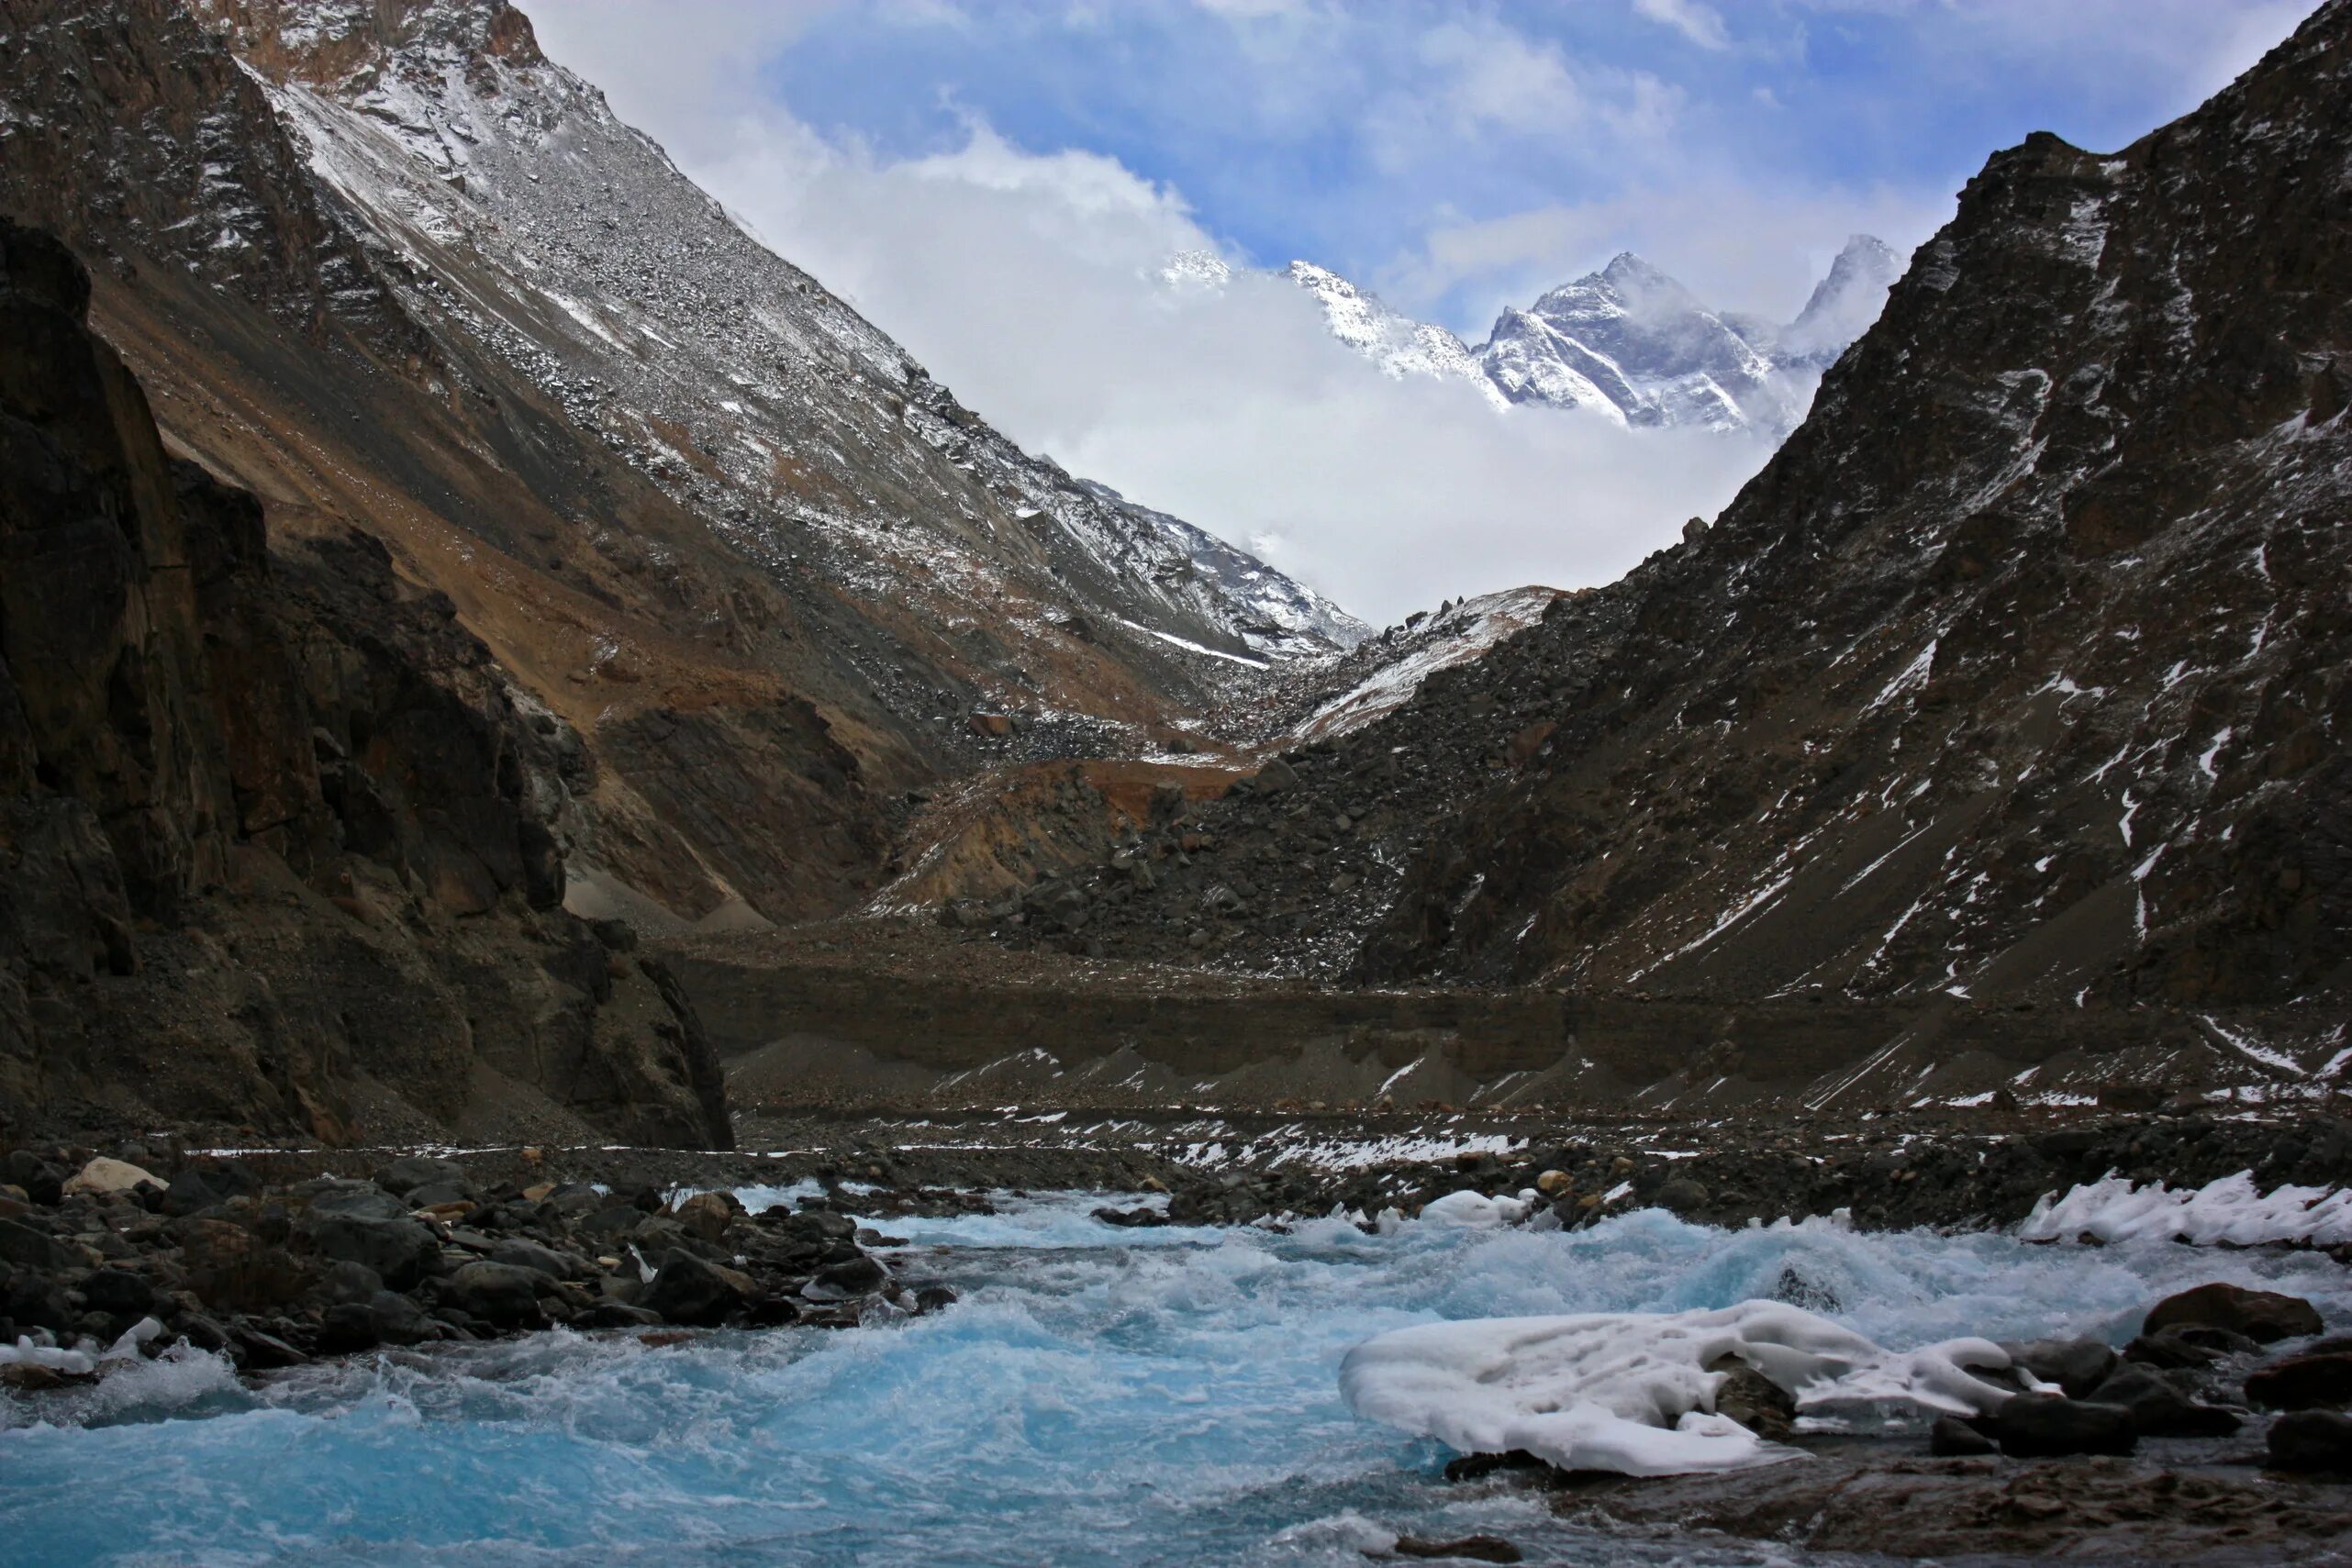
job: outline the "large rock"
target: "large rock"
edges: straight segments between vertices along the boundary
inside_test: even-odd
[[[2284,1359],[2248,1373],[2244,1386],[2248,1400],[2258,1407],[2274,1410],[2293,1411],[2322,1407],[2340,1408],[2352,1404],[2352,1351],[2330,1351]]]
[[[442,1302],[494,1326],[508,1329],[537,1326],[545,1320],[538,1300],[541,1292],[553,1287],[555,1279],[537,1270],[508,1263],[485,1261],[463,1264],[442,1281],[440,1289]]]
[[[66,1195],[106,1195],[136,1191],[142,1184],[163,1188],[165,1184],[150,1172],[127,1162],[101,1156],[91,1160],[63,1184],[62,1190]]]
[[[13,1220],[0,1219],[0,1262],[29,1270],[51,1271],[71,1266],[80,1262],[78,1254],[62,1242],[42,1232]]]
[[[2165,1373],[2142,1365],[2124,1364],[2116,1370],[2089,1396],[2093,1404],[2121,1407],[2130,1412],[2137,1432],[2144,1437],[2219,1437],[2236,1431],[2243,1424],[2241,1417],[2230,1411],[2194,1400]]]
[[[2278,1470],[2352,1477],[2352,1417],[2331,1411],[2307,1410],[2280,1416],[2268,1433],[2268,1449],[2270,1466]]]
[[[705,1261],[681,1249],[667,1252],[654,1278],[645,1285],[635,1305],[660,1314],[665,1321],[694,1326],[714,1326],[756,1307],[763,1296],[753,1280],[741,1272]]]
[[[803,1288],[803,1295],[815,1301],[838,1301],[870,1295],[883,1288],[890,1277],[886,1267],[872,1257],[862,1254],[821,1268]]]
[[[687,1232],[707,1242],[716,1243],[721,1240],[729,1227],[741,1211],[740,1204],[724,1193],[705,1192],[686,1199],[674,1207],[674,1218]]]
[[[405,1197],[418,1188],[439,1184],[444,1184],[469,1190],[471,1186],[463,1166],[452,1161],[420,1155],[407,1155],[394,1160],[374,1173],[374,1184],[387,1192]]]
[[[316,1271],[284,1249],[232,1222],[197,1216],[177,1221],[169,1232],[182,1249],[182,1263],[189,1288],[208,1307],[230,1313],[265,1311],[293,1303],[307,1291]]]
[[[2212,1327],[2246,1336],[2260,1343],[2321,1333],[2324,1325],[2316,1308],[2307,1299],[2216,1281],[2165,1298],[2150,1310],[2142,1332],[2151,1336],[2174,1327]]]
[[[2120,1407],[2073,1401],[2058,1396],[2027,1395],[2009,1400],[1990,1422],[2002,1453],[2012,1458],[2045,1458],[2084,1454],[2127,1455],[2135,1450],[2139,1433],[2132,1413]]]
[[[2004,1342],[2001,1348],[2010,1353],[2012,1363],[2043,1383],[2057,1385],[2068,1398],[2084,1399],[2115,1370],[2119,1358],[2115,1349],[2096,1340],[2079,1339]]]
[[[440,1242],[429,1227],[410,1218],[381,1219],[344,1214],[329,1214],[307,1219],[306,1228],[316,1251],[324,1259],[362,1263],[375,1271],[391,1289],[403,1291],[414,1288],[432,1271],[440,1257]]]

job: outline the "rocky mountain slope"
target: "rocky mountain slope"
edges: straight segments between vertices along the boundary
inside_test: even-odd
[[[261,495],[273,528],[342,520],[385,541],[401,579],[444,593],[518,685],[580,731],[593,773],[563,826],[574,906],[656,930],[794,918],[851,906],[884,879],[907,793],[998,760],[1147,748],[1215,700],[1229,673],[1329,651],[1363,632],[1345,614],[1219,540],[1020,452],[873,327],[743,232],[585,84],[540,55],[522,14],[495,0],[146,1],[81,10],[9,0],[0,9],[13,44],[0,69],[0,206],[58,230],[95,263],[93,320],[147,384],[174,445]]]
[[[2092,1019],[2164,1008],[2171,1044],[2332,1083],[2345,1072],[2352,983],[2352,763],[2344,742],[2352,639],[2341,571],[2352,500],[2352,4],[2332,0],[2257,68],[2199,111],[2108,157],[2039,134],[1989,162],[1948,226],[1915,256],[1873,329],[1831,368],[1807,421],[1721,518],[1610,587],[1566,596],[1487,658],[1430,675],[1410,702],[1364,728],[1296,751],[1232,794],[1125,846],[1109,864],[989,912],[1000,937],[1269,970],[1722,1000],[1923,1001],[1954,1013]],[[1906,1030],[1870,1071],[1931,1072]]]
[[[0,1140],[47,1128],[191,1122],[235,1136],[582,1138],[726,1147],[731,1138],[718,1063],[669,972],[563,909],[566,873],[555,834],[585,773],[578,734],[510,686],[443,597],[400,581],[382,543],[336,524],[283,531],[270,551],[257,500],[166,454],[139,387],[86,328],[87,274],[56,239],[0,219]]]

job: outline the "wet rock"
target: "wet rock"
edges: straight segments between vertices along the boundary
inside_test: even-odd
[[[378,1344],[414,1345],[440,1337],[434,1323],[413,1299],[386,1290],[378,1290],[364,1301],[336,1303],[322,1313],[318,1349],[331,1353],[363,1350]]]
[[[2002,1453],[2012,1458],[2046,1458],[2081,1454],[2128,1455],[2135,1450],[2139,1435],[2131,1412],[2119,1407],[2074,1401],[2059,1396],[2024,1395],[2011,1400],[1988,1422]]]
[[[663,1316],[648,1308],[615,1301],[600,1302],[589,1311],[587,1321],[590,1327],[597,1329],[630,1329],[659,1326],[663,1320]]]
[[[888,1271],[878,1260],[861,1254],[853,1258],[831,1264],[819,1271],[804,1287],[802,1294],[811,1300],[822,1301],[844,1300],[871,1294],[882,1288],[889,1279]]]
[[[1447,1540],[1434,1540],[1406,1535],[1399,1536],[1393,1550],[1398,1556],[1418,1559],[1455,1559],[1503,1563],[1517,1563],[1523,1561],[1523,1554],[1514,1544],[1502,1538],[1486,1534],[1478,1534]]]
[[[552,1277],[536,1270],[506,1263],[484,1261],[463,1265],[440,1284],[440,1299],[480,1320],[503,1329],[536,1326],[545,1320],[538,1300],[541,1291],[555,1284]]]
[[[2125,1346],[2124,1361],[2168,1369],[2190,1369],[2209,1366],[2227,1356],[2256,1353],[2261,1347],[2253,1340],[2223,1328],[2176,1325],[2157,1333],[2141,1335]]]
[[[1974,1426],[1954,1416],[1945,1415],[1937,1418],[1931,1426],[1929,1437],[1929,1453],[1934,1457],[1975,1457],[1993,1454],[1999,1451],[1997,1443]]]
[[[1675,1177],[1669,1179],[1658,1187],[1652,1199],[1655,1206],[1685,1218],[1694,1216],[1707,1205],[1710,1195],[1705,1186],[1689,1177]]]
[[[2321,1333],[2324,1325],[2312,1303],[2299,1297],[2218,1282],[2196,1287],[2166,1298],[2150,1310],[2142,1331],[2149,1336],[2173,1327],[2205,1327],[2224,1329],[2263,1343]]]
[[[916,1312],[920,1315],[941,1311],[955,1304],[960,1298],[958,1294],[952,1286],[935,1284],[918,1287],[913,1293]]]
[[[2281,1415],[2270,1429],[2267,1440],[2269,1466],[2278,1470],[2352,1477],[2352,1417],[2331,1411],[2308,1410]]]
[[[1160,1211],[1143,1207],[1123,1210],[1105,1206],[1092,1211],[1092,1218],[1103,1223],[1120,1228],[1154,1228],[1169,1224],[1167,1216]]]
[[[240,1322],[229,1326],[228,1329],[231,1353],[240,1367],[250,1371],[267,1371],[307,1363],[311,1358],[284,1340],[254,1325]]]
[[[311,1217],[306,1223],[306,1231],[318,1255],[333,1262],[355,1262],[373,1269],[394,1290],[411,1290],[429,1273],[440,1258],[440,1242],[429,1227],[411,1218],[370,1218],[346,1213]]]
[[[2084,1399],[2114,1371],[2119,1360],[2118,1352],[2106,1343],[2095,1340],[2080,1339],[2004,1342],[2001,1348],[2010,1353],[2013,1364],[2023,1369],[2040,1382],[2057,1385],[2068,1398]]]
[[[2219,1437],[2236,1431],[2244,1423],[2237,1414],[2194,1400],[2162,1372],[2127,1362],[2104,1380],[2090,1397],[2094,1404],[2117,1406],[2129,1411],[2138,1433],[2145,1437]]]
[[[646,1284],[636,1304],[657,1313],[666,1321],[693,1326],[715,1326],[754,1307],[763,1295],[751,1278],[738,1271],[707,1262],[683,1250],[673,1250],[663,1257],[655,1277]]]
[[[1714,1396],[1714,1412],[1729,1418],[1767,1440],[1782,1441],[1793,1435],[1797,1409],[1793,1398],[1763,1374],[1735,1356],[1725,1355],[1709,1363],[1706,1371],[1722,1375]]]
[[[2296,1411],[2322,1407],[2341,1408],[2352,1404],[2352,1351],[2336,1351],[2288,1358],[2261,1368],[2246,1375],[2245,1392],[2250,1402],[2268,1410]]]

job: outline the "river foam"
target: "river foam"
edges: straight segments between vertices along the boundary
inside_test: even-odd
[[[1342,1220],[1311,1220],[1285,1236],[1260,1228],[1116,1229],[1087,1216],[1099,1197],[1010,1201],[998,1216],[886,1221],[908,1242],[900,1273],[950,1279],[965,1300],[941,1315],[850,1330],[708,1334],[670,1349],[567,1333],[302,1370],[249,1390],[201,1355],[129,1368],[74,1403],[0,1407],[0,1538],[13,1564],[706,1564],[1347,1563],[1395,1529],[1432,1537],[1496,1530],[1529,1548],[1532,1561],[1788,1562],[1786,1552],[1724,1546],[1702,1558],[1563,1533],[1532,1500],[1447,1486],[1435,1476],[1447,1451],[1351,1416],[1336,1386],[1343,1353],[1379,1332],[1440,1318],[1582,1312],[1693,1311],[1759,1297],[1795,1301],[1895,1350],[1971,1334],[2094,1333],[2120,1341],[2160,1295],[2216,1277],[2311,1296],[2333,1320],[2352,1317],[2345,1270],[2313,1253],[2203,1252],[2175,1245],[2039,1248],[1999,1236],[1858,1235],[1826,1223],[1722,1232],[1645,1210],[1573,1233],[1410,1225],[1374,1237]]]

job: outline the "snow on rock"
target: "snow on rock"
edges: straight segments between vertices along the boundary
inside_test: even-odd
[[[1356,1346],[1342,1360],[1341,1395],[1354,1412],[1467,1453],[1531,1452],[1559,1468],[1658,1475],[1740,1469],[1795,1456],[1711,1408],[1725,1373],[1707,1370],[1727,1356],[1743,1362],[1792,1396],[1800,1407],[1894,1402],[1947,1414],[1987,1414],[2012,1395],[1970,1373],[2008,1367],[2009,1355],[1987,1340],[1963,1339],[1897,1353],[1829,1320],[1783,1303],[1753,1300],[1726,1308],[1667,1314],[1609,1313],[1440,1322],[1394,1330]]]
[[[2022,1240],[2039,1241],[2069,1240],[2087,1234],[2104,1243],[2182,1240],[2201,1245],[2302,1241],[2323,1245],[2352,1243],[2352,1189],[2281,1185],[2266,1194],[2257,1188],[2248,1170],[2196,1188],[2173,1189],[2158,1180],[2138,1187],[2127,1178],[2114,1175],[2070,1189],[2063,1197],[2043,1196],[2018,1229]]]
[[[1541,1199],[1533,1190],[1524,1191],[1516,1197],[1501,1196],[1491,1197],[1465,1189],[1434,1199],[1422,1207],[1418,1218],[1424,1223],[1447,1228],[1474,1229],[1497,1229],[1523,1221]]]
[[[1498,408],[1507,407],[1510,402],[1486,374],[1478,358],[1452,331],[1409,317],[1335,272],[1304,261],[1293,261],[1284,274],[1312,295],[1321,306],[1330,333],[1377,364],[1388,375],[1395,380],[1415,375],[1470,382]]]
[[[1556,589],[1532,585],[1468,598],[1412,628],[1359,647],[1358,657],[1372,666],[1350,688],[1323,703],[1293,730],[1292,743],[1302,744],[1359,730],[1406,704],[1427,678],[1438,672],[1482,657],[1505,639],[1541,620],[1545,610],[1560,595]]]

